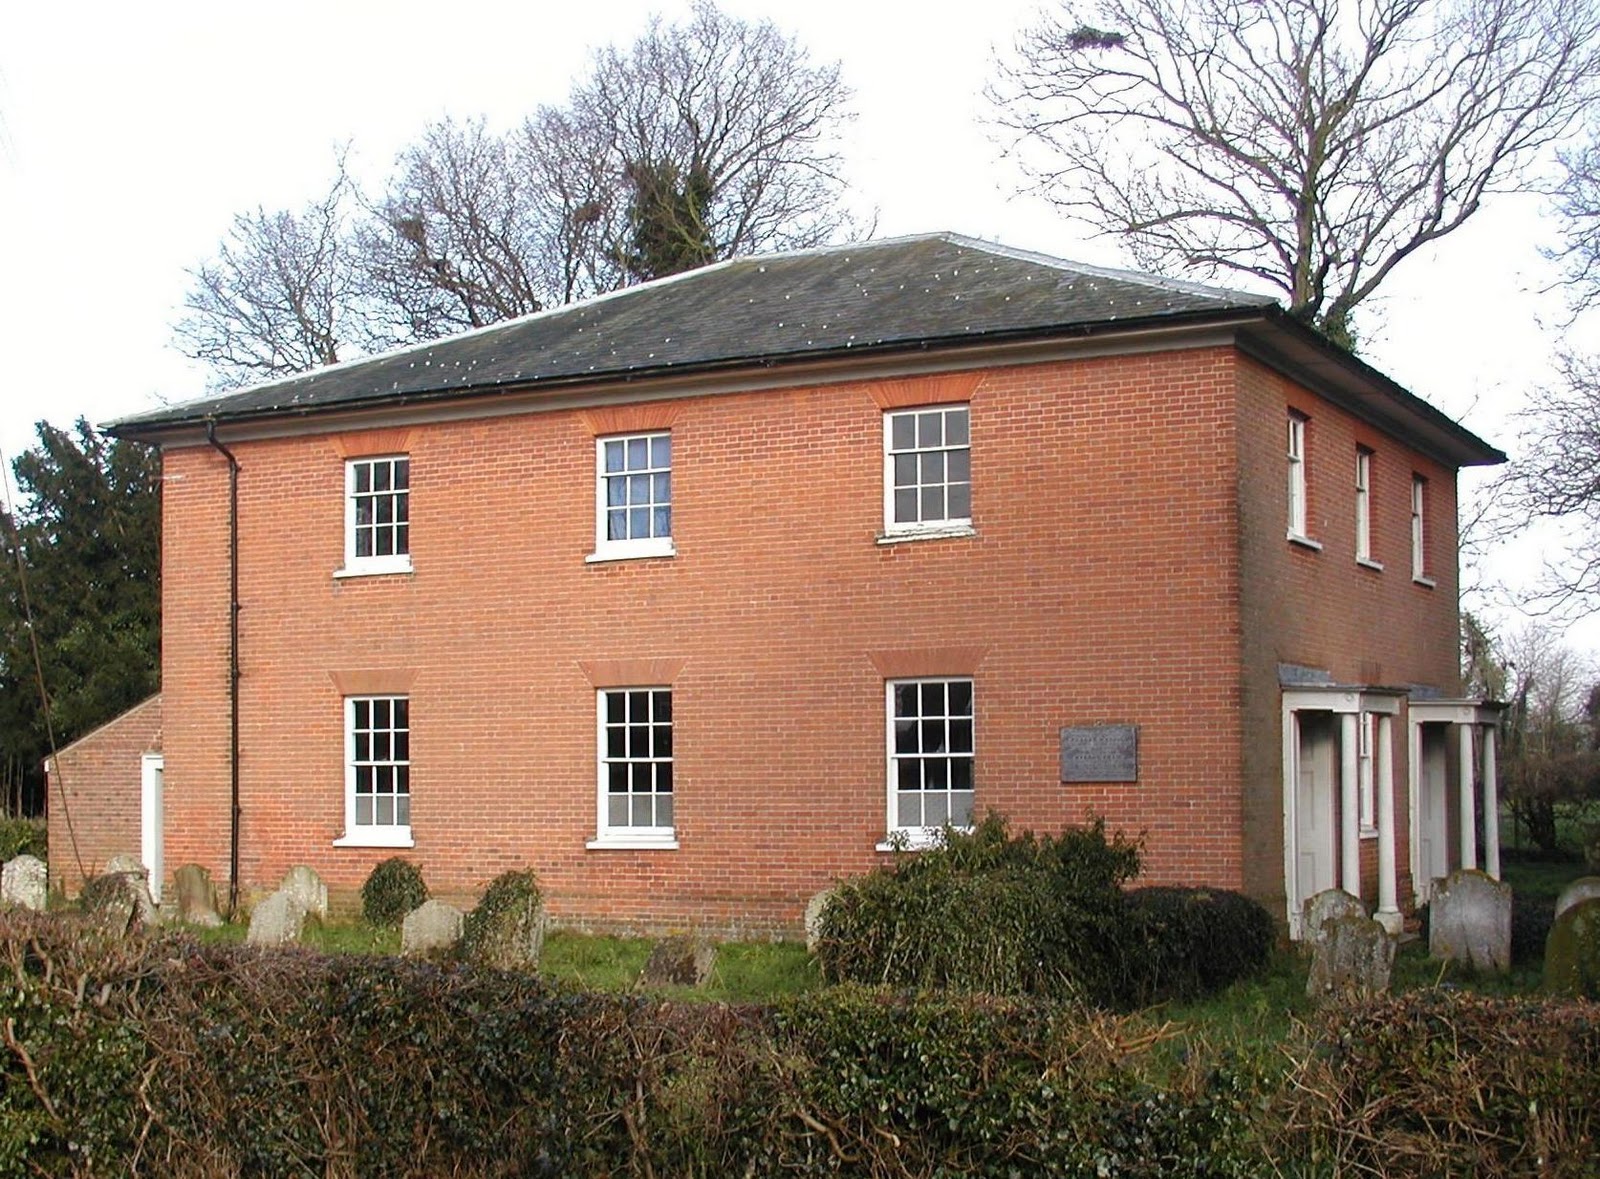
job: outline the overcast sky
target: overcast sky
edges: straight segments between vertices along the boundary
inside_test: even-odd
[[[279,1],[275,2],[17,3],[0,5],[0,220],[7,244],[0,293],[0,448],[8,461],[31,442],[34,421],[104,420],[204,392],[204,374],[169,346],[191,268],[211,254],[239,210],[298,206],[326,189],[338,144],[352,144],[352,169],[363,183],[381,179],[397,151],[430,119],[482,115],[507,128],[541,103],[560,101],[596,46],[634,38],[652,12],[680,18],[688,6],[675,0],[587,0],[583,4]],[[1125,264],[1114,242],[1089,240],[1036,197],[1016,195],[1020,179],[984,129],[982,89],[994,59],[1038,8],[1037,0],[994,0],[959,7],[844,0],[723,0],[727,12],[772,19],[822,60],[840,60],[857,112],[846,154],[860,206],[876,213],[879,236],[951,230],[1079,260]],[[1381,300],[1359,320],[1365,358],[1502,448],[1515,449],[1514,413],[1531,385],[1546,378],[1559,301],[1541,292],[1553,278],[1539,254],[1550,224],[1532,198],[1504,198],[1433,252],[1402,265]],[[1516,580],[1547,540],[1534,539],[1490,565],[1485,581]],[[1571,633],[1576,645],[1600,652],[1600,626],[1590,620]]]

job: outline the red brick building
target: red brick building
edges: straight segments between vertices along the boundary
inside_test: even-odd
[[[469,894],[505,868],[537,869],[556,916],[576,924],[795,930],[807,898],[837,877],[870,869],[895,839],[994,807],[1020,827],[1055,830],[1096,813],[1145,838],[1147,879],[1243,888],[1291,917],[1304,895],[1343,880],[1396,919],[1419,879],[1476,852],[1485,710],[1457,700],[1456,472],[1503,455],[1260,297],[1075,265],[944,234],[732,262],[454,338],[120,421],[112,432],[161,445],[164,464],[164,856],[260,890],[303,862],[347,894],[396,849],[420,864],[435,893]]]
[[[152,889],[159,889],[163,870],[161,859],[162,701],[158,693],[67,746],[46,762],[48,839],[52,888],[68,896],[76,895],[87,877],[101,873],[112,856],[140,855],[151,868]]]

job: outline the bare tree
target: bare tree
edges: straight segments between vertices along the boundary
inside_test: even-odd
[[[836,64],[814,65],[804,50],[769,23],[741,21],[700,0],[685,25],[664,25],[657,19],[628,51],[610,48],[597,53],[591,77],[574,87],[567,110],[583,141],[602,144],[602,170],[608,197],[595,206],[604,248],[635,279],[648,279],[739,254],[816,245],[853,231],[842,201],[845,190],[837,144],[850,99]]]
[[[185,314],[175,328],[175,342],[183,353],[210,366],[213,386],[230,387],[337,362],[349,339],[357,283],[344,223],[352,190],[340,158],[337,176],[324,196],[298,212],[258,210],[234,217],[232,229],[213,259],[190,271],[194,283],[185,299]]]
[[[1503,648],[1503,666],[1508,685],[1508,709],[1502,720],[1504,751],[1501,763],[1507,807],[1543,850],[1554,853],[1558,846],[1557,814],[1564,805],[1600,796],[1600,731],[1593,706],[1598,688],[1594,668],[1560,641],[1559,633],[1546,624],[1532,624],[1511,635]]]
[[[1560,358],[1560,377],[1549,386],[1534,389],[1522,414],[1517,461],[1494,487],[1495,513],[1501,535],[1511,535],[1525,528],[1528,520],[1545,519],[1559,522],[1565,532],[1564,552],[1547,558],[1544,582],[1533,591],[1528,605],[1541,609],[1559,608],[1600,596],[1600,358],[1568,354]]]
[[[351,341],[372,350],[479,327],[739,254],[814,245],[855,231],[845,205],[837,143],[850,99],[836,64],[813,64],[805,50],[769,23],[740,21],[702,0],[681,26],[654,21],[635,45],[601,50],[563,105],[541,108],[508,135],[494,132],[481,120],[432,124],[400,157],[381,198],[364,201],[342,177],[326,200],[297,215],[259,212],[240,217],[217,259],[193,272],[196,283],[177,337],[183,351],[214,366],[221,384],[299,371],[337,359]],[[346,228],[346,203],[365,211]]]
[[[447,119],[427,127],[420,139],[401,154],[387,194],[356,232],[365,293],[370,303],[370,343],[377,347],[437,337],[537,311],[548,301],[538,223],[532,211],[538,198],[532,178],[513,157],[502,138],[487,131],[481,119],[463,125]]]
[[[1352,314],[1408,255],[1459,228],[1493,191],[1529,187],[1529,169],[1545,158],[1595,96],[1600,69],[1600,9],[1588,0],[1099,0],[1063,9],[1024,33],[991,89],[1001,123],[1040,190],[1058,206],[1099,230],[1124,236],[1138,262],[1151,268],[1259,280],[1280,291],[1295,315],[1349,344]]]

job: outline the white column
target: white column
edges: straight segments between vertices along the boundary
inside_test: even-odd
[[[1459,748],[1459,797],[1460,851],[1458,868],[1473,869],[1477,868],[1476,845],[1477,823],[1474,788],[1474,755],[1473,724],[1462,723],[1457,725]]]
[[[1377,793],[1378,855],[1378,904],[1376,919],[1392,934],[1399,934],[1403,923],[1398,907],[1396,852],[1396,827],[1394,787],[1392,728],[1393,718],[1385,713],[1376,717],[1376,737],[1374,754],[1375,788]]]
[[[1341,741],[1340,752],[1341,786],[1340,857],[1341,868],[1339,887],[1357,898],[1361,896],[1360,863],[1358,771],[1359,767],[1358,716],[1354,713],[1342,713],[1341,718]]]
[[[1485,856],[1487,873],[1497,881],[1501,878],[1496,752],[1496,727],[1491,724],[1483,727],[1483,766],[1482,764]]]

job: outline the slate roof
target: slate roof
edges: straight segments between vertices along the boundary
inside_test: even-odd
[[[152,439],[205,424],[300,416],[370,406],[423,403],[512,389],[525,390],[840,357],[1127,329],[1142,325],[1267,318],[1292,325],[1269,297],[1071,262],[944,233],[733,260],[466,333],[244,389],[124,417],[106,426],[115,435]],[[1387,379],[1340,353],[1375,378]]]

